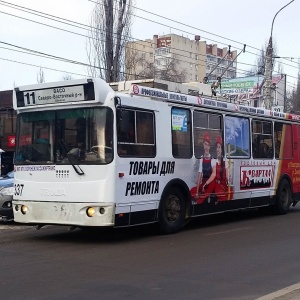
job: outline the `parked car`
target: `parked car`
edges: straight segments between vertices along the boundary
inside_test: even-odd
[[[14,179],[14,171],[11,171],[9,172],[5,175],[1,177],[0,178],[0,187],[3,186],[7,185],[9,183],[13,183]]]
[[[14,171],[10,172],[6,175],[2,177],[0,177],[0,221],[12,221],[13,219],[13,213],[12,204],[14,189]]]

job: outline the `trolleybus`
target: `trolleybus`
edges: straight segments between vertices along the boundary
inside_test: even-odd
[[[15,188],[13,204],[14,218],[16,222],[40,225],[55,224],[82,227],[100,226],[121,227],[158,222],[162,233],[174,233],[181,229],[187,220],[193,217],[236,210],[263,207],[269,207],[279,214],[284,214],[300,200],[300,116],[267,110],[262,108],[221,101],[209,96],[195,96],[132,84],[128,92],[114,91],[109,84],[100,79],[79,79],[74,80],[23,86],[14,89],[13,105],[17,113],[17,125],[15,163]]]

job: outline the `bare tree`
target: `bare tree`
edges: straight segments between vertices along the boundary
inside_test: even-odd
[[[124,50],[126,42],[129,40],[131,27],[133,4],[134,0],[97,0],[92,14],[90,23],[91,27],[89,31],[89,37],[87,43],[87,51],[89,63],[91,66],[88,71],[90,76],[95,77],[100,77],[109,82],[119,81],[122,77],[124,69],[125,52]]]
[[[287,93],[287,103],[286,101],[287,107],[287,111],[292,112],[298,114],[300,114],[300,59],[298,62],[298,75],[297,86],[291,91]]]
[[[186,70],[179,68],[180,64],[176,56],[174,54],[174,56],[170,58],[166,58],[164,62],[165,62],[163,68],[156,68],[155,73],[155,77],[163,80],[177,82],[185,82],[186,78]]]
[[[41,66],[37,75],[37,83],[44,83],[45,81],[44,71],[43,70]]]
[[[246,75],[250,76],[257,75],[265,75],[265,71],[266,67],[265,65],[266,59],[266,53],[268,46],[268,41],[266,41],[264,46],[261,48],[260,52],[257,56],[255,63],[255,66],[250,69],[251,70],[246,71]],[[273,45],[272,56],[273,56],[272,63],[272,70],[274,70],[276,63],[277,49],[276,42],[273,41]],[[282,67],[279,63],[278,68],[282,70]]]
[[[145,54],[140,51],[136,49],[134,43],[129,42],[126,44],[125,51],[125,80],[140,79],[153,78],[153,75],[149,77],[148,76],[150,72],[147,70],[151,65],[151,61],[146,58]]]
[[[143,52],[135,48],[134,43],[128,43],[126,46],[126,59],[125,63],[126,77],[125,75],[126,80],[137,79],[155,79],[155,78],[168,81],[179,82],[184,82],[186,78],[186,70],[182,69],[176,55],[163,57],[159,59],[154,60],[154,55],[150,56],[152,52]],[[159,61],[159,64],[156,63]]]
[[[62,77],[62,80],[66,81],[67,80],[72,80],[73,78],[71,74],[66,74],[68,73],[64,74]]]

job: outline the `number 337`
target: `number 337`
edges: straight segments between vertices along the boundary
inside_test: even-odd
[[[14,184],[15,192],[14,190],[14,195],[20,196],[22,195],[23,187],[24,189],[24,184]]]

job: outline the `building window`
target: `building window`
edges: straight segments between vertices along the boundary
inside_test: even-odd
[[[215,62],[216,60],[217,59],[213,56],[207,56],[207,60],[211,62]]]
[[[170,47],[163,47],[155,49],[155,54],[158,55],[162,56],[166,55],[170,53]]]
[[[234,72],[232,71],[227,71],[227,77],[230,78],[234,78]]]
[[[195,80],[198,81],[198,75],[195,75]]]

